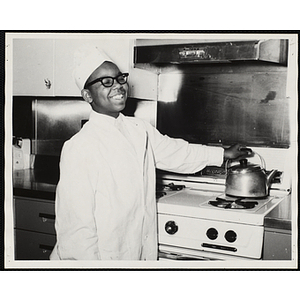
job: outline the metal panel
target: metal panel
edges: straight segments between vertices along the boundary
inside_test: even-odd
[[[89,117],[91,109],[89,104],[81,100],[59,100],[55,99],[47,100],[39,100],[39,99],[34,102],[33,108],[34,112],[34,117],[35,131],[33,145],[33,154],[54,155],[60,155],[61,149],[65,141],[69,139],[81,129],[82,125]]]
[[[251,146],[266,146],[276,148],[287,148],[290,144],[289,109],[290,101],[286,97],[286,67],[264,63],[259,66],[254,66],[250,63],[245,63],[243,67],[230,64],[216,65],[212,67],[181,66],[176,72],[159,74],[159,83],[157,124],[159,131],[172,137],[183,138],[193,143],[208,144],[229,145],[238,142]]]
[[[134,47],[134,63],[139,64],[143,63],[160,64],[173,63],[177,64],[186,63],[216,63],[233,61],[256,60],[265,60],[277,63],[286,63],[286,41],[277,39],[270,42],[256,40],[248,41],[219,42],[211,43],[180,44],[176,45],[143,46]]]

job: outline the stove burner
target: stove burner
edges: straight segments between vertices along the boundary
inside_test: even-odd
[[[172,183],[167,184],[169,185],[157,184],[156,187],[156,198],[158,199],[168,194],[167,193],[166,191],[179,191],[185,188],[185,185],[179,185]]]
[[[166,195],[168,193],[161,191],[156,191],[156,199],[158,199]]]
[[[252,201],[246,200],[248,201],[242,201],[246,198],[239,198],[234,200],[230,200],[217,197],[216,200],[209,201],[208,203],[214,206],[219,208],[232,209],[251,209],[255,207],[259,203],[256,201]]]
[[[173,191],[177,191],[181,190],[185,188],[185,185],[175,185],[174,183],[170,183],[164,187],[166,188],[164,189],[168,189]]]

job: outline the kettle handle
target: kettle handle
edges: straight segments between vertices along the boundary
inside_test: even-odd
[[[256,152],[254,152],[254,156],[256,154],[260,159],[262,168],[265,170],[266,170],[266,164],[264,159],[261,155]]]
[[[265,170],[266,168],[266,164],[264,159],[261,155],[256,152],[252,150],[253,156],[257,155],[260,159],[261,163],[261,167]],[[233,161],[231,159],[227,159],[229,160],[226,160],[225,165],[225,171],[227,176],[228,167],[229,168],[228,166],[229,162]]]

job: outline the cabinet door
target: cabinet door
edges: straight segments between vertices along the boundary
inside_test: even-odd
[[[77,86],[76,86],[74,78],[73,80],[74,60],[74,53],[77,48],[82,44],[81,40],[75,39],[57,39],[54,41],[55,45],[55,52],[54,73],[56,84],[54,88],[54,92],[56,96],[81,96],[81,93]]]
[[[54,77],[53,70],[53,39],[13,39],[13,95],[22,95],[45,96],[52,96],[53,94]]]
[[[57,96],[80,96],[81,92],[76,85],[73,77],[74,65],[74,55],[75,51],[85,44],[92,46],[96,46],[104,51],[116,64],[120,68],[121,72],[129,72],[129,66],[132,50],[130,47],[131,44],[128,38],[124,39],[110,38],[103,39],[99,34],[99,37],[92,39],[85,36],[75,36],[72,38],[55,39],[55,52],[54,73],[55,81],[54,94]]]
[[[22,230],[17,229],[15,232],[15,260],[48,260],[51,253],[56,243],[56,239],[55,235],[51,235],[33,232]]]
[[[133,58],[133,47],[132,40],[127,37],[121,38],[118,36],[112,36],[104,38],[100,34],[88,39],[86,35],[57,39],[13,39],[13,95],[20,95],[45,96],[81,96],[80,90],[77,87],[73,78],[74,62],[74,54],[76,50],[85,44],[96,46],[104,51],[116,64],[122,72],[129,72]],[[45,83],[50,83],[50,86]]]
[[[271,230],[265,230],[264,237],[263,258],[263,260],[291,260],[291,234],[287,233],[276,232]]]

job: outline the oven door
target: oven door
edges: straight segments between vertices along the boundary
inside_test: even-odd
[[[204,251],[185,248],[160,244],[159,247],[159,255],[158,257],[159,261],[173,260],[174,261],[188,261],[192,260],[211,261],[229,261],[236,260],[234,261],[241,260],[253,260],[250,258],[240,257],[222,254],[215,253]]]
[[[162,251],[164,252],[159,252],[159,259],[157,260],[162,261],[171,260],[186,261],[199,260],[204,261],[211,260],[211,259],[199,256],[196,256],[187,254],[183,254],[171,252],[166,252]]]

